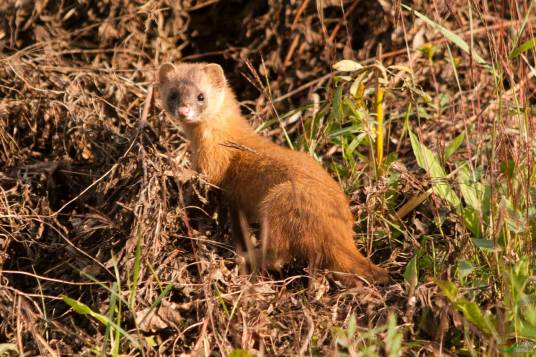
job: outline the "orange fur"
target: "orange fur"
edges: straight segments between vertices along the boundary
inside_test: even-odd
[[[191,146],[193,167],[206,177],[208,181],[222,189],[232,211],[232,228],[235,237],[240,235],[239,217],[242,213],[249,223],[261,223],[261,247],[249,252],[254,265],[269,269],[277,269],[288,262],[306,265],[313,269],[328,269],[335,272],[357,274],[371,281],[384,282],[388,280],[388,273],[360,254],[353,241],[353,219],[347,199],[338,185],[320,165],[307,154],[286,149],[255,133],[240,113],[238,104],[231,90],[225,83],[225,79],[211,63],[209,71],[205,70],[208,64],[199,63],[195,64],[163,65],[160,74],[160,91],[164,106],[176,119],[180,120]],[[189,121],[172,114],[175,106],[199,105],[185,98],[197,98],[187,92],[179,93],[178,103],[167,99],[170,92],[188,81],[194,82],[197,91],[209,94],[204,109],[199,109],[198,115]],[[356,277],[346,274],[337,274],[337,278],[351,284],[357,282]],[[245,249],[251,250],[249,242],[237,242]],[[222,93],[223,99],[220,103],[217,99]]]

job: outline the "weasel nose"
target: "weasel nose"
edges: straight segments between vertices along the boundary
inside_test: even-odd
[[[190,108],[185,106],[182,106],[178,108],[178,113],[182,116],[188,116],[188,115],[190,112]]]

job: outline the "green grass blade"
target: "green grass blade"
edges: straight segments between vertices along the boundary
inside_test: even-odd
[[[447,160],[456,152],[463,142],[465,138],[465,132],[463,132],[460,134],[445,148],[444,153],[444,159]]]
[[[141,325],[152,312],[160,303],[163,298],[170,292],[173,287],[173,284],[168,284],[165,289],[161,292],[157,298],[151,305],[148,311],[147,312],[137,324]]]
[[[514,49],[510,55],[510,58],[513,59],[517,57],[523,53],[535,47],[536,45],[536,38],[533,38],[525,42],[515,49]]]
[[[114,313],[116,306],[117,302],[118,286],[116,281],[112,285],[112,292],[113,292],[110,297],[110,302],[107,317],[109,320],[113,320]],[[106,347],[110,335],[110,331],[111,325],[107,324],[106,327],[103,339],[102,347],[101,349],[100,356],[105,356]]]
[[[132,284],[130,290],[129,306],[134,310],[135,295],[136,293],[137,287],[139,280],[140,267],[141,253],[141,232],[138,232],[136,246],[135,251],[134,272],[133,270]]]
[[[472,56],[475,61],[484,66],[489,67],[487,63],[475,50],[470,48],[469,44],[455,33],[442,26],[421,13],[404,4],[400,5],[405,8],[405,9],[411,11],[418,17],[424,21],[432,27],[438,31],[449,40],[459,47],[459,48]]]
[[[459,212],[461,212],[462,207],[460,198],[458,196],[451,188],[447,181],[447,175],[444,169],[441,165],[436,155],[429,149],[425,145],[421,144],[413,132],[409,130],[409,134],[412,148],[417,161],[418,165],[425,170],[432,179],[434,190],[437,195],[451,204],[452,208]]]
[[[91,309],[90,307],[83,303],[73,299],[63,294],[61,297],[65,303],[71,307],[74,311],[81,315],[85,315],[89,316],[93,318],[105,326],[109,325],[113,327],[114,329],[119,330],[121,334],[127,338],[135,347],[139,349],[141,348],[141,344],[132,336],[113,321],[106,316],[96,312]]]

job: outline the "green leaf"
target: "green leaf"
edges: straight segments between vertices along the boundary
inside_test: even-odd
[[[465,137],[465,133],[463,132],[460,134],[445,148],[444,153],[444,159],[447,160],[454,154],[463,142]]]
[[[534,339],[536,339],[536,327],[531,326],[527,324],[523,323],[520,328],[520,334],[524,337]],[[535,349],[533,346],[532,351],[536,350]]]
[[[440,197],[450,203],[453,209],[454,209],[460,213],[462,208],[460,199],[447,182],[447,176],[436,155],[429,149],[425,145],[421,144],[415,135],[411,130],[408,130],[413,151],[417,161],[418,165],[426,171],[430,177],[432,181],[435,193]]]
[[[524,313],[525,319],[529,324],[535,328],[536,328],[536,305],[528,305]]]
[[[465,225],[470,231],[476,239],[481,239],[480,220],[479,215],[475,209],[471,207],[464,207],[461,214]]]
[[[355,97],[358,95],[358,90],[361,84],[364,86],[367,80],[366,75],[367,77],[367,73],[368,72],[364,71],[357,75],[350,88],[349,91],[352,96]],[[357,98],[360,99],[362,98]]]
[[[452,283],[448,281],[437,280],[435,283],[442,291],[445,296],[452,302],[456,301],[457,296],[458,292],[458,288]]]
[[[343,101],[343,87],[339,86],[335,91],[333,98],[333,100],[331,110],[331,115],[334,119],[338,123],[342,122],[343,116],[343,109],[342,105]]]
[[[472,242],[479,248],[483,250],[494,251],[492,250],[498,249],[492,240],[484,239],[472,239]]]
[[[352,134],[360,133],[364,132],[362,126],[358,125],[351,125],[353,126],[346,127],[336,130],[329,134],[329,137],[332,138],[345,135]]]
[[[386,335],[385,340],[386,349],[389,357],[396,357],[401,355],[402,334],[397,330],[397,320],[395,315],[391,313],[388,318],[388,326]]]
[[[141,348],[140,344],[137,340],[124,330],[118,325],[106,316],[99,313],[93,311],[90,307],[85,304],[71,298],[65,295],[61,295],[63,301],[67,304],[76,312],[82,315],[88,315],[94,318],[102,324],[106,326],[109,325],[115,329],[120,331],[122,335],[126,337],[136,348]]]
[[[510,268],[509,275],[511,294],[512,298],[516,301],[519,300],[519,297],[524,295],[525,288],[530,276],[532,275],[529,266],[529,260],[527,257],[523,257]]]
[[[367,134],[365,133],[361,133],[353,139],[351,143],[345,148],[344,147],[347,156],[351,156],[354,152],[356,148],[360,145],[362,141],[366,138]]]
[[[464,298],[460,298],[454,302],[453,306],[457,309],[463,313],[465,318],[476,326],[482,331],[492,334],[496,333],[494,317],[490,314],[484,314],[480,308],[477,304],[468,300]]]
[[[106,316],[95,312],[88,306],[85,304],[71,298],[67,296],[63,295],[62,298],[73,310],[79,314],[84,315],[88,315],[95,318],[100,322],[105,325],[111,322]]]
[[[460,191],[465,202],[471,207],[478,212],[481,212],[481,184],[475,181],[467,165],[463,164],[458,167],[457,179],[460,189]]]
[[[418,282],[417,258],[417,255],[415,255],[409,262],[406,267],[404,273],[404,279],[405,281],[408,285],[408,294],[412,294]]]
[[[354,336],[354,335],[357,330],[357,324],[356,317],[354,313],[352,313],[349,320],[348,325],[347,332],[347,336],[350,337]]]
[[[467,42],[453,32],[447,29],[439,24],[428,18],[428,17],[421,13],[402,3],[402,7],[414,13],[418,17],[424,21],[429,25],[438,31],[449,40],[459,47],[462,50],[470,54],[479,64],[483,65],[488,66],[487,62],[473,49],[470,48]]]
[[[357,62],[356,62],[352,60],[341,60],[333,65],[333,68],[338,71],[349,72],[351,72],[359,70],[363,68],[363,66]]]
[[[536,38],[531,38],[512,51],[511,55],[510,53],[510,58],[512,59],[517,57],[521,54],[527,51],[536,46]]]
[[[467,277],[470,273],[474,271],[474,266],[469,261],[463,260],[459,260],[457,266],[458,273],[461,279],[463,279]]]

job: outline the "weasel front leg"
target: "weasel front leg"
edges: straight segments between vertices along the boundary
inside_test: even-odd
[[[259,270],[264,271],[280,271],[288,261],[288,248],[282,249],[286,244],[280,242],[282,239],[281,232],[277,231],[277,225],[273,224],[270,226],[267,216],[262,219],[260,237],[261,246],[255,249],[251,243],[249,226],[246,216],[242,210],[234,208],[230,209],[231,221],[232,237],[237,250],[237,254],[244,259],[241,268],[241,273],[246,273],[244,266],[248,268],[250,272],[257,273]]]
[[[250,228],[245,214],[242,210],[235,207],[230,207],[231,235],[234,245],[238,255],[245,260],[246,266],[249,266],[252,271],[256,271],[258,266],[253,247],[250,238]],[[246,273],[243,262],[242,261],[241,272]]]

